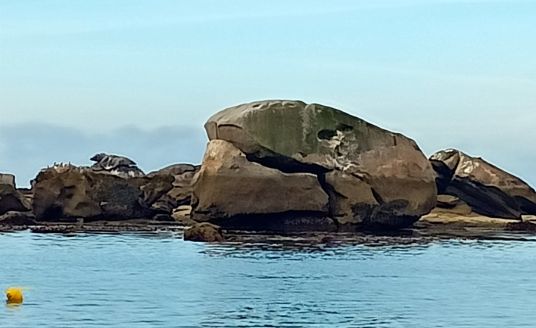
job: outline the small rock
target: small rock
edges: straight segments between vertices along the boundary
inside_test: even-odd
[[[225,241],[220,227],[206,222],[202,222],[204,223],[199,223],[194,225],[188,229],[184,230],[184,240],[206,242],[220,242]]]
[[[173,219],[177,222],[185,226],[189,226],[194,225],[198,222],[191,219],[191,215],[192,207],[188,205],[182,205],[175,209],[172,215]]]
[[[455,196],[443,194],[441,194],[437,196],[437,207],[444,208],[453,208],[458,204],[459,200],[459,198]]]
[[[30,212],[24,212],[10,211],[0,216],[0,225],[34,225],[36,224],[35,219],[35,215]]]

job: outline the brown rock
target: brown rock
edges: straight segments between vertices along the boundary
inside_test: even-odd
[[[266,169],[274,169],[286,174],[315,174],[322,183],[322,187],[330,196],[330,215],[340,223],[395,228],[411,225],[422,215],[427,213],[435,206],[436,194],[435,176],[429,162],[414,141],[400,134],[387,131],[336,109],[316,104],[308,104],[298,101],[275,100],[250,103],[226,109],[212,116],[204,126],[211,141],[225,140],[241,151],[227,155],[226,162],[233,163],[232,156],[240,156],[251,164],[255,163]],[[252,171],[245,181],[229,167],[226,171],[234,173],[218,172],[218,169],[208,169],[213,179],[219,179],[219,183],[207,183],[194,187],[198,203],[204,205],[198,209],[194,205],[194,214],[206,212],[211,203],[204,198],[223,193],[239,193],[240,200],[233,203],[234,208],[215,206],[211,216],[221,215],[228,216],[237,214],[275,213],[280,210],[281,204],[292,204],[289,209],[301,203],[301,193],[286,194],[279,203],[258,197],[251,187],[244,189],[243,185],[257,183],[252,178],[257,172]],[[206,159],[214,168],[221,159],[210,155],[212,150],[208,149],[200,173],[206,172]],[[209,185],[214,187],[209,191],[204,191]],[[254,207],[264,207],[256,211]],[[244,194],[239,189],[247,190]]]
[[[0,215],[10,211],[20,211],[22,212],[31,210],[31,205],[24,195],[14,188],[13,184],[0,184]]]
[[[199,166],[197,165],[188,164],[182,163],[178,163],[180,164],[174,164],[166,167],[159,170],[155,171],[149,173],[148,176],[161,175],[170,175],[174,176],[181,175],[188,172],[195,172],[199,170]]]
[[[173,211],[172,216],[173,219],[180,224],[185,226],[189,226],[193,225],[198,222],[191,219],[191,215],[192,207],[188,205],[182,205]]]
[[[10,211],[2,215],[0,215],[0,225],[13,225],[17,226],[30,225],[34,225],[35,223],[35,215],[34,215],[30,212],[22,212]]]
[[[105,218],[111,220],[117,220],[149,216],[153,213],[143,204],[144,193],[140,188],[148,181],[143,178],[134,178],[126,179],[112,174],[96,172],[92,170],[70,166],[61,166],[43,170],[37,176],[34,183],[34,193],[33,210],[38,220],[50,221],[78,218],[94,219]]]
[[[5,185],[9,185],[13,187],[14,188],[16,188],[15,180],[15,176],[11,174],[4,174],[0,173],[0,185],[4,184]]]
[[[222,231],[220,227],[206,222],[202,222],[204,223],[199,223],[192,226],[184,230],[184,240],[192,241],[205,242],[220,242],[224,241],[224,237]]]
[[[322,189],[315,175],[308,173],[287,173],[249,161],[244,153],[230,143],[222,140],[213,140],[208,145],[202,167],[195,180],[193,194],[193,218],[198,221],[208,221],[219,222],[237,216],[294,212],[298,218],[301,213],[307,214],[312,213],[327,215],[328,205],[328,196]]]
[[[174,207],[167,198],[167,194],[173,189],[173,185],[174,177],[170,175],[154,175],[149,177],[138,179],[138,181],[145,181],[140,185],[140,189],[143,193],[142,197],[144,206],[150,208],[157,213],[170,215]]]
[[[520,219],[523,214],[536,214],[536,193],[533,188],[519,178],[512,175],[480,158],[472,157],[458,150],[451,149],[442,151],[431,156],[430,160],[437,174],[436,182],[440,193],[449,194],[457,197],[466,203],[476,212],[487,216],[511,219]]]
[[[192,191],[192,181],[194,176],[199,170],[200,166],[197,166],[189,164],[175,164],[159,170],[152,172],[147,176],[151,178],[160,177],[171,177],[172,181],[171,188],[154,203],[153,208],[158,211],[165,211],[171,213],[176,208],[182,205],[188,205],[191,203]]]
[[[458,197],[450,195],[441,194],[437,196],[437,207],[444,208],[454,208],[461,201]]]

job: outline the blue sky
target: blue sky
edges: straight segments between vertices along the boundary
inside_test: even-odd
[[[0,171],[16,173],[19,184],[24,185],[44,166],[60,161],[87,164],[92,153],[103,151],[128,155],[148,171],[176,162],[200,162],[206,141],[202,125],[211,114],[228,106],[260,99],[297,99],[334,106],[388,129],[401,132],[415,139],[427,155],[446,147],[455,147],[485,158],[536,185],[535,161],[536,83],[536,1],[447,0],[305,1],[265,1],[61,0],[0,0]]]

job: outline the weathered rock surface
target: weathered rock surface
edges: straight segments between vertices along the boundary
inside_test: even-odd
[[[9,185],[13,187],[14,188],[16,188],[15,180],[15,176],[11,174],[4,174],[0,173],[0,184]]]
[[[222,231],[220,227],[206,222],[202,222],[204,223],[199,223],[192,226],[184,230],[184,240],[203,242],[220,242],[224,241],[224,237]]]
[[[456,207],[460,202],[460,200],[458,197],[450,195],[440,194],[437,198],[437,207],[449,209]]]
[[[93,220],[98,219],[121,220],[142,217],[150,217],[156,213],[151,208],[152,203],[172,188],[172,179],[163,177],[149,178],[125,178],[105,172],[97,172],[91,169],[74,167],[69,165],[65,165],[42,170],[35,179],[33,189],[34,195],[33,210],[38,220],[49,221],[55,221],[82,218]]]
[[[148,176],[161,175],[167,175],[178,176],[182,175],[186,173],[194,173],[198,171],[200,167],[199,165],[196,165],[184,163],[180,163],[178,164],[173,164],[159,170],[155,171],[149,173]]]
[[[7,184],[0,183],[0,215],[10,211],[20,211],[22,212],[31,210],[31,204],[22,193],[15,189],[14,182],[7,181],[6,180]]]
[[[192,193],[192,182],[194,175],[199,171],[200,166],[188,164],[175,164],[149,174],[146,176],[150,178],[159,177],[171,177],[172,181],[172,187],[158,200],[153,205],[154,210],[165,211],[171,213],[180,206],[184,205],[188,205],[191,203]]]
[[[91,169],[98,171],[105,171],[110,173],[116,175],[123,177],[141,177],[145,175],[143,171],[137,167],[135,162],[127,157],[122,156],[100,153],[91,157],[91,160],[97,162],[91,166]]]
[[[469,205],[474,212],[487,216],[509,219],[520,219],[523,214],[536,214],[536,193],[533,188],[520,179],[480,158],[472,157],[458,150],[451,149],[438,152],[431,156],[430,160],[437,175],[436,180],[439,193],[455,196]]]
[[[217,221],[221,218],[245,214],[309,211],[315,211],[335,219],[338,224],[352,224],[370,227],[376,226],[396,228],[410,225],[435,206],[436,190],[433,171],[429,162],[414,141],[400,134],[387,131],[336,109],[316,104],[308,104],[298,101],[262,101],[228,108],[212,116],[205,125],[210,141],[194,191],[193,219]],[[320,192],[329,194],[328,210],[324,209],[327,202],[319,202]],[[292,192],[281,192],[288,184],[294,188]],[[299,190],[298,185],[307,187],[309,191]],[[321,182],[320,186],[314,182],[316,177]]]
[[[149,207],[156,213],[161,214],[170,215],[174,207],[168,200],[167,194],[172,190],[173,186],[174,177],[169,175],[153,175],[153,176],[142,178],[134,178],[135,182],[140,183],[140,189],[143,193],[142,204]],[[131,178],[126,180],[133,180]]]
[[[36,224],[35,219],[35,215],[28,211],[24,212],[10,211],[0,216],[0,225],[7,225],[11,226],[12,225],[17,226],[32,225]]]
[[[181,205],[173,211],[172,215],[171,215],[174,220],[178,223],[184,226],[189,226],[194,225],[198,221],[194,221],[191,217],[191,215],[192,207],[188,205]]]
[[[316,176],[310,173],[287,173],[252,162],[248,161],[245,154],[229,142],[221,140],[213,140],[208,145],[201,169],[196,177],[193,192],[193,218],[198,221],[221,221],[238,216],[250,216],[294,212],[297,218],[310,215],[327,216],[328,212],[328,196],[323,190]]]

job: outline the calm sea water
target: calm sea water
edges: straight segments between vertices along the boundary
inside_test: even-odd
[[[536,243],[532,241],[438,241],[423,245],[388,246],[376,247],[348,245],[296,247],[273,244],[228,244],[212,245],[183,241],[178,233],[113,235],[83,234],[72,236],[21,232],[0,234],[0,287],[21,286],[26,288],[26,303],[19,307],[0,306],[0,327],[329,327],[536,327]]]

